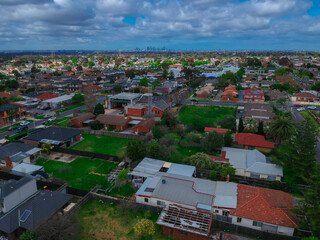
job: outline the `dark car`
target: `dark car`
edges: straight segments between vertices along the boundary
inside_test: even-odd
[[[303,105],[299,104],[294,104],[294,107],[303,107]]]
[[[8,129],[8,131],[12,131],[18,129],[18,126],[10,126]]]
[[[20,133],[28,129],[28,126],[22,126],[18,128],[17,133]]]

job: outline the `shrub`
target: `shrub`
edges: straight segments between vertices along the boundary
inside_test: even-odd
[[[125,169],[121,170],[118,174],[118,179],[122,181],[127,180],[129,171],[129,169]]]
[[[134,231],[138,238],[143,238],[149,236],[151,236],[155,234],[155,228],[154,224],[151,220],[144,218],[143,217],[134,227]]]
[[[88,124],[92,130],[98,130],[102,129],[102,124],[97,120],[95,120],[93,121]]]
[[[196,132],[190,132],[186,137],[186,138],[189,142],[200,143],[202,138],[202,135]]]
[[[158,139],[162,138],[163,134],[159,126],[154,126],[152,129],[152,133],[154,138],[157,139]]]

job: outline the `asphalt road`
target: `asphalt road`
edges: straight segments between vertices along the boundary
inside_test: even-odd
[[[59,119],[61,119],[62,118],[73,114],[74,112],[84,110],[86,106],[82,106],[74,109],[73,109],[60,113],[60,116],[56,118]],[[28,125],[29,129],[32,128],[42,125],[42,122],[46,120],[44,119],[38,119],[40,120],[36,120],[32,123]],[[12,131],[7,131],[0,134],[0,139],[2,139],[6,136],[4,135],[8,135],[10,136],[16,134],[17,129]],[[97,102],[100,103],[104,103],[106,97],[102,96],[97,96]],[[54,115],[54,111],[45,111],[47,112],[42,112],[46,114]],[[39,112],[39,111],[35,109],[32,111],[36,111]]]

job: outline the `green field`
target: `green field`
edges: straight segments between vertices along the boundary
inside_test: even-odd
[[[62,117],[64,118],[57,119],[53,121],[51,121],[45,124],[46,126],[50,126],[54,123],[58,123],[61,127],[60,123],[62,123],[64,121],[68,121],[68,120],[73,118],[71,117]]]
[[[204,124],[209,125],[210,125],[214,122],[218,121],[223,120],[225,116],[234,114],[234,108],[229,107],[209,106],[205,106],[203,107],[190,105],[192,106],[186,106],[181,109],[179,113],[179,118],[183,124],[188,125],[193,124],[195,120],[195,119],[200,118],[204,120]]]
[[[78,103],[80,104],[76,104],[62,109],[55,111],[58,113],[64,112],[70,110],[80,107],[85,105],[85,103]]]
[[[109,175],[107,174],[116,167],[118,163],[105,161],[96,159],[94,160],[87,158],[82,157],[78,158],[70,163],[63,162],[41,158],[36,161],[36,164],[39,165],[44,166],[46,172],[51,176],[68,182],[69,185],[76,188],[87,190],[91,189],[98,184],[102,186],[102,188],[106,188],[109,184],[105,176],[90,174],[88,173],[92,172]]]
[[[133,141],[130,139],[121,138],[106,136],[98,135],[82,134],[82,137],[85,139],[79,143],[78,143],[71,147],[73,149],[99,153],[112,155],[119,156],[125,152],[126,146],[128,142]]]
[[[144,211],[136,211],[129,207],[124,205],[123,206],[119,205],[117,206],[111,203],[102,203],[91,199],[86,203],[85,203],[76,216],[79,224],[80,230],[79,236],[76,238],[80,240],[103,239],[117,240],[115,239],[126,240],[137,239],[134,233],[134,229],[133,228],[140,219],[147,218],[153,221],[155,225],[155,233],[152,237],[142,238],[146,240],[152,239],[163,240],[168,240],[173,238],[162,236],[160,230],[160,226],[155,224],[155,223],[158,218],[158,214],[150,214],[150,212]]]

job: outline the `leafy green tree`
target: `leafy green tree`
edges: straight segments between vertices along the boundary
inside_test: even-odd
[[[291,117],[291,113],[289,118],[287,115],[282,115],[276,116],[274,120],[270,123],[269,128],[269,133],[278,144],[281,145],[282,141],[285,140],[289,139],[293,133],[294,129],[294,122],[293,124]]]
[[[72,97],[72,101],[76,103],[79,103],[84,101],[85,99],[84,95],[80,94],[81,93],[77,93]]]
[[[14,80],[9,80],[5,81],[5,84],[6,88],[15,89],[16,89],[20,86],[19,85],[18,81]]]
[[[99,103],[95,106],[94,111],[95,116],[98,116],[100,114],[104,114],[105,112],[104,106],[100,103]]]
[[[6,86],[4,84],[0,84],[0,90],[1,92],[6,90]]]
[[[118,174],[118,179],[122,181],[129,179],[128,178],[128,176],[130,169],[125,169],[121,170]]]
[[[229,176],[234,175],[235,175],[236,171],[235,167],[234,169],[230,164],[223,164],[222,167],[221,172],[221,176],[225,178],[229,175]]]
[[[134,231],[136,235],[139,239],[143,239],[144,238],[149,237],[155,234],[155,227],[154,223],[150,220],[145,218],[142,218],[134,227]]]
[[[94,130],[98,130],[102,129],[103,126],[102,125],[98,120],[93,120],[95,121],[92,121],[88,124],[91,129]]]
[[[233,141],[232,137],[232,133],[230,131],[228,132],[224,135],[224,146],[227,147],[231,147]]]
[[[47,154],[49,155],[54,148],[54,146],[50,143],[43,143],[41,146],[42,151]]]
[[[197,167],[195,168],[206,169],[212,170],[215,169],[215,163],[209,158],[207,154],[200,152],[197,153],[191,156],[187,159],[187,163],[191,165]]]
[[[221,127],[227,129],[229,129],[234,132],[236,131],[236,118],[234,116],[230,115],[228,116],[226,116],[220,123]]]
[[[205,135],[201,142],[202,147],[208,151],[209,153],[213,153],[216,152],[224,146],[224,138],[223,134],[219,133],[215,131],[212,131]]]
[[[162,78],[165,79],[169,78],[168,77],[168,71],[165,69],[164,69],[162,74]]]
[[[27,231],[23,233],[22,233],[19,238],[19,240],[36,240],[37,238],[36,233],[32,231]]]
[[[281,76],[289,74],[288,73],[287,68],[281,67],[282,68],[277,68],[274,73],[275,76]]]
[[[159,159],[161,158],[161,147],[158,141],[156,140],[151,140],[149,144],[148,145],[148,155],[150,158]]]
[[[115,86],[114,84],[113,90],[115,93],[119,93],[122,92],[122,86],[120,84],[116,84]]]
[[[30,87],[26,89],[25,92],[26,93],[35,92],[36,88],[35,90],[35,87]]]
[[[169,80],[174,80],[175,79],[174,74],[172,71],[170,71],[168,76]]]
[[[159,139],[163,137],[163,134],[159,126],[154,126],[152,129],[152,133],[154,138],[157,139]]]
[[[241,117],[239,120],[238,132],[240,133],[244,131],[244,125],[243,120]]]
[[[142,78],[139,83],[139,87],[140,86],[148,87],[149,82],[147,78]]]
[[[90,61],[88,64],[88,65],[91,69],[95,64],[94,62]]]
[[[255,133],[257,130],[257,123],[255,119],[251,118],[250,118],[246,120],[245,125],[244,132],[251,133]]]
[[[236,86],[236,90],[238,91],[242,90],[242,86],[240,84]]]
[[[259,121],[258,125],[257,134],[259,135],[263,135],[264,136],[265,135],[264,130],[264,126],[263,121]]]
[[[135,140],[137,141],[132,141],[128,143],[126,149],[126,153],[127,157],[131,159],[131,160],[136,162],[142,160],[146,155],[146,148],[142,141],[141,141]]]
[[[173,115],[173,113],[167,111],[165,112],[164,112],[161,118],[161,119],[166,125],[167,126],[171,129],[175,128],[176,126],[179,122],[176,116]]]

